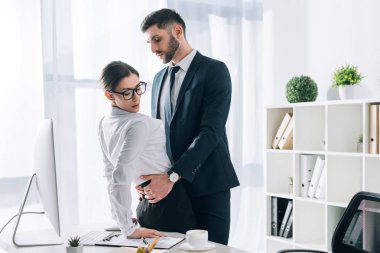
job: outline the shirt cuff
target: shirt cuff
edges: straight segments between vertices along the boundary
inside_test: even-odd
[[[131,235],[139,226],[138,225],[133,223],[132,221],[131,223],[129,223],[125,226],[121,226],[121,230],[122,234],[126,237]]]

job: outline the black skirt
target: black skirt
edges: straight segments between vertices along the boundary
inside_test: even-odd
[[[144,199],[140,202],[136,210],[138,222],[142,227],[154,229],[161,231],[185,233],[189,230],[199,228],[194,214],[192,208],[191,202],[180,180],[174,184],[172,191],[163,199],[157,203],[153,204],[149,203],[148,200]]]

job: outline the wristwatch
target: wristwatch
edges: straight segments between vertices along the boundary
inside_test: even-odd
[[[168,174],[169,176],[168,177],[171,182],[176,183],[180,178],[179,174],[177,174],[177,173],[173,171],[169,171]]]

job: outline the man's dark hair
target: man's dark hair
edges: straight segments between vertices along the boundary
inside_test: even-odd
[[[131,75],[132,74],[139,76],[139,74],[137,70],[136,70],[131,66],[123,62],[119,61],[114,61],[110,63],[103,69],[100,79],[105,90],[115,91],[116,88],[121,80],[122,79]]]
[[[158,28],[162,29],[166,29],[168,28],[174,23],[181,25],[185,36],[185,32],[186,26],[184,21],[181,17],[175,10],[163,8],[163,9],[156,11],[152,12],[146,16],[142,23],[141,24],[141,31],[145,33],[151,26],[156,25],[157,25]]]

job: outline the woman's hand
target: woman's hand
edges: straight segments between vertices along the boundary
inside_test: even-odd
[[[156,203],[165,198],[171,191],[173,187],[174,183],[170,181],[168,175],[165,173],[161,174],[157,174],[145,175],[139,177],[143,180],[148,180],[152,181],[147,186],[143,187],[145,198],[149,200],[149,203]]]
[[[132,239],[135,238],[142,238],[140,237],[149,238],[156,238],[164,236],[165,235],[157,230],[144,228],[137,228],[128,238]]]

